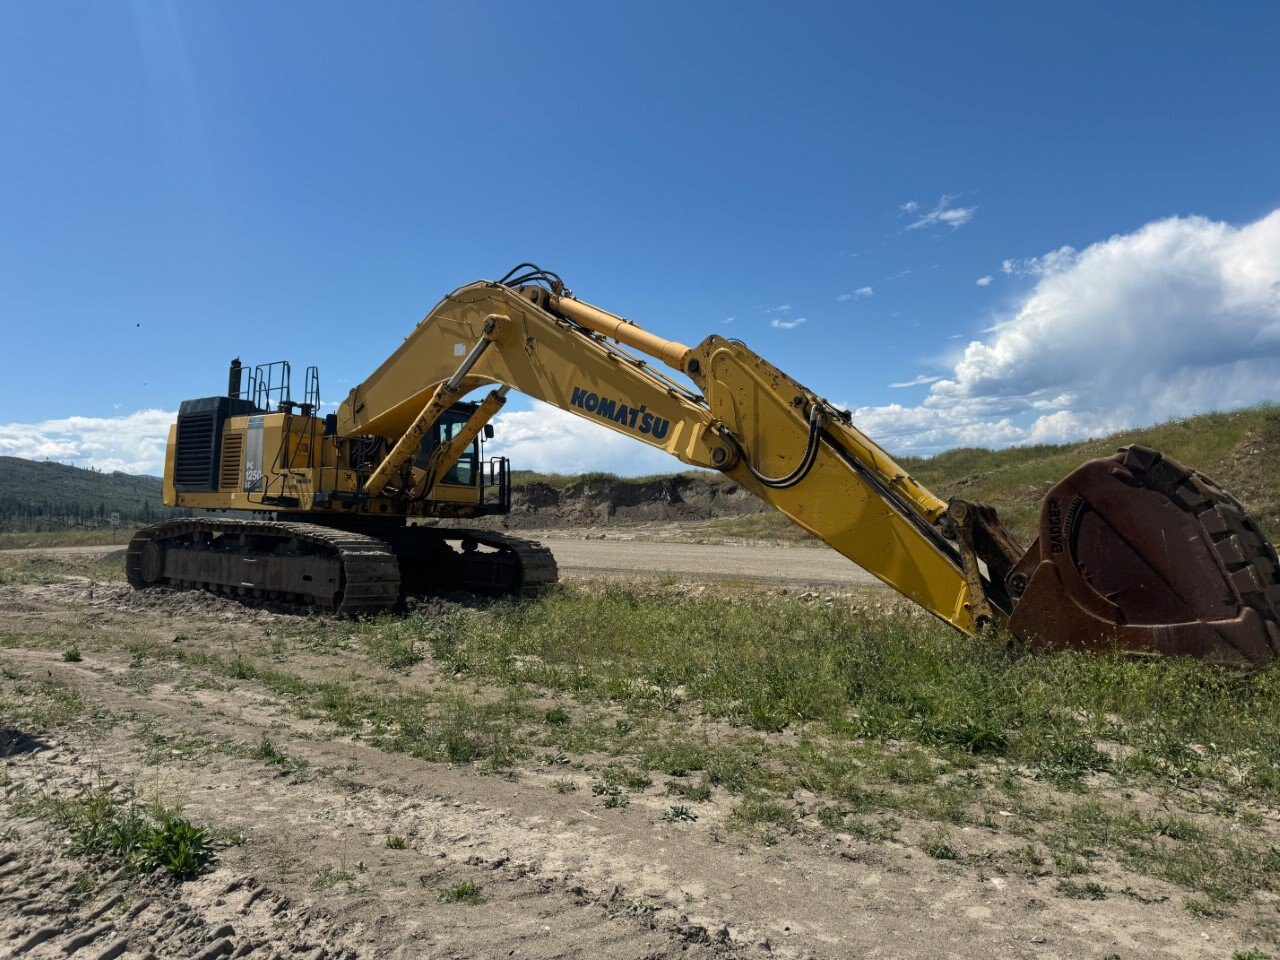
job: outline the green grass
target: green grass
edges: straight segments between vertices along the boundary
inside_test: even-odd
[[[482,892],[482,886],[468,880],[459,882],[450,886],[439,888],[437,892],[438,898],[442,903],[454,904],[479,905],[485,902]]]
[[[76,855],[104,859],[124,866],[135,873],[148,873],[160,868],[180,879],[189,879],[199,874],[214,857],[216,841],[213,833],[180,816],[177,810],[159,805],[141,805],[130,791],[115,791],[105,787],[90,787],[72,795],[47,791],[15,805],[15,814],[46,819],[69,835],[69,851]]]
[[[117,545],[123,548],[132,536],[137,525],[131,524],[127,526],[83,529],[28,531],[0,531],[0,551],[37,548],[52,548],[70,546]]]
[[[86,713],[86,706],[77,691],[63,683],[52,679],[32,679],[20,674],[5,671],[3,684],[0,688],[0,730],[7,727],[35,732],[60,728],[80,719]],[[0,749],[5,746],[0,739]]]
[[[348,679],[310,679],[282,670],[275,636],[255,655],[233,658],[156,643],[139,645],[138,655],[180,660],[235,680],[253,680],[286,697],[300,715],[328,721],[336,732],[425,759],[502,771],[536,755],[547,765],[571,764],[592,776],[596,804],[623,807],[632,795],[655,787],[685,809],[719,797],[730,805],[729,823],[762,843],[781,843],[791,832],[830,829],[873,844],[906,835],[927,838],[965,827],[1002,832],[1039,861],[1008,853],[1008,868],[1084,883],[1112,864],[1175,884],[1215,909],[1280,885],[1280,862],[1252,809],[1280,803],[1280,747],[1271,734],[1280,722],[1279,668],[1241,676],[1188,661],[1140,661],[1108,656],[1020,654],[999,637],[969,639],[921,617],[867,612],[853,601],[817,606],[795,600],[744,596],[731,603],[653,587],[648,593],[564,586],[533,602],[498,601],[442,616],[309,625],[309,646],[354,670]],[[351,658],[384,648],[376,634],[386,629],[430,660],[428,682],[408,683],[367,654],[373,676]],[[1162,801],[1160,814],[1140,813],[1124,794],[1137,788]],[[791,799],[801,789],[818,799],[805,807]],[[325,631],[344,637],[347,648],[328,643]],[[554,789],[569,791],[574,782],[560,779]]]
[[[849,604],[813,606],[786,599],[684,599],[661,593],[646,597],[612,587],[596,592],[562,588],[535,604],[495,603],[478,616],[472,612],[403,621],[395,629],[416,632],[446,670],[511,684],[567,691],[585,702],[606,701],[662,713],[683,697],[703,715],[769,733],[795,726],[849,739],[913,743],[933,754],[1004,758],[1033,766],[1043,778],[1067,787],[1101,771],[1181,784],[1214,783],[1237,795],[1280,802],[1280,740],[1270,735],[1280,722],[1280,667],[1241,676],[1186,660],[1147,661],[1069,653],[1046,656],[1020,655],[1003,638],[971,639],[919,617],[875,617]],[[652,746],[645,764],[676,776],[708,767],[709,757],[693,743],[673,741]],[[925,754],[904,751],[883,760],[899,782],[927,782],[936,776]],[[1104,744],[1125,746],[1119,759]]]
[[[77,576],[104,582],[121,581],[125,580],[122,548],[107,555],[90,554],[63,554],[59,555],[0,553],[0,583],[17,583],[21,584],[58,582],[69,576]]]

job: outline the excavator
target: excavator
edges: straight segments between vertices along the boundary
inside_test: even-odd
[[[539,543],[457,523],[511,509],[509,461],[482,452],[511,389],[669,453],[687,465],[723,473],[888,586],[971,637],[995,628],[1026,647],[1194,657],[1237,668],[1265,664],[1280,647],[1280,568],[1275,551],[1239,503],[1210,480],[1151,449],[1134,445],[1086,463],[1047,491],[1033,544],[1024,551],[988,505],[932,495],[854,425],[851,416],[797,382],[739,341],[711,335],[694,347],[668,340],[575,296],[557,273],[522,263],[499,280],[468,283],[445,296],[374,373],[354,388],[333,414],[321,413],[318,370],[307,368],[302,403],[292,401],[289,364],[231,364],[227,395],[184,401],[169,434],[164,471],[164,503],[206,512],[140,529],[126,551],[126,573],[134,588],[166,584],[362,615],[391,610],[405,591],[451,588],[492,594],[533,595],[558,579],[554,556]],[[463,399],[488,386],[480,401]]]

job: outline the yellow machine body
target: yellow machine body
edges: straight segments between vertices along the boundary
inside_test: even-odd
[[[502,280],[467,284],[442,299],[380,366],[327,417],[318,417],[318,376],[308,403],[292,404],[285,388],[275,411],[269,408],[273,388],[258,367],[251,398],[241,396],[238,361],[234,361],[227,396],[184,402],[169,442],[164,501],[171,506],[256,513],[273,518],[255,525],[175,523],[141,531],[127,559],[132,583],[181,582],[258,595],[295,596],[342,611],[367,612],[393,602],[401,581],[378,555],[417,582],[458,569],[457,583],[527,593],[555,579],[554,560],[537,544],[473,530],[459,534],[461,553],[444,548],[445,534],[404,525],[413,518],[474,517],[510,508],[506,460],[480,457],[490,422],[511,389],[667,453],[690,466],[720,471],[894,589],[968,635],[1001,624],[1032,645],[1183,653],[1227,663],[1266,663],[1280,644],[1280,560],[1240,505],[1203,476],[1138,446],[1080,468],[1051,490],[1042,511],[1040,537],[1025,554],[986,505],[936,498],[832,405],[738,341],[711,336],[694,346],[667,340],[571,295],[557,275],[525,264]],[[482,388],[494,388],[478,403],[463,399]]]

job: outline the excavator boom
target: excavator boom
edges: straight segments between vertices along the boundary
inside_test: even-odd
[[[1043,506],[1038,539],[1025,553],[987,506],[933,496],[837,409],[739,342],[712,335],[693,347],[658,337],[627,320],[571,296],[556,275],[532,268],[522,279],[464,285],[441,301],[389,359],[350,395],[338,412],[339,433],[404,437],[424,428],[455,388],[462,395],[488,383],[509,387],[667,452],[691,466],[719,470],[890,586],[966,634],[1000,625],[1031,646],[1189,655],[1233,665],[1266,663],[1280,642],[1280,569],[1273,549],[1239,505],[1208,480],[1152,451],[1130,446],[1114,458],[1088,463],[1052,489]],[[659,360],[693,382],[695,393],[646,359]],[[373,475],[400,470],[393,451]]]

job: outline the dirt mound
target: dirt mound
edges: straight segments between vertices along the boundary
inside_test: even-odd
[[[617,526],[659,523],[697,522],[764,512],[767,508],[764,503],[734,482],[719,477],[680,474],[639,480],[611,477],[587,477],[560,488],[536,480],[513,489],[511,513],[505,518],[505,526],[535,528]]]

